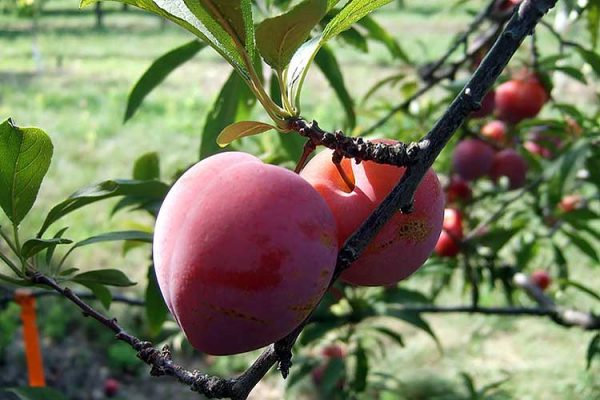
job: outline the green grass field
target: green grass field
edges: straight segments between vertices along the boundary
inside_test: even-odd
[[[0,15],[0,120],[11,116],[19,125],[43,127],[50,135],[56,148],[53,161],[37,202],[38,208],[50,207],[81,187],[107,179],[129,177],[134,160],[145,152],[156,151],[160,153],[163,178],[167,178],[197,159],[198,139],[207,111],[231,69],[212,52],[207,50],[175,72],[147,98],[137,115],[124,126],[122,121],[129,89],[156,57],[192,38],[189,34],[170,24],[163,26],[159,19],[134,10],[106,14],[104,30],[95,29],[91,10],[78,11],[76,1],[49,0],[44,9],[53,12],[40,18],[38,35],[32,36],[30,19]],[[600,400],[600,365],[585,371],[585,351],[592,334],[575,329],[564,329],[545,319],[439,315],[428,318],[442,342],[444,353],[440,354],[431,340],[424,334],[401,325],[397,328],[405,334],[406,347],[393,349],[375,368],[397,376],[406,399],[462,399],[463,388],[460,373],[469,372],[480,386],[510,376],[495,399],[536,400]],[[416,60],[430,60],[443,52],[454,35],[470,18],[461,11],[433,12],[447,6],[443,0],[407,1],[408,9],[400,13],[392,7],[377,16]],[[348,87],[353,94],[362,95],[372,83],[397,69],[381,46],[373,45],[373,53],[365,55],[346,47],[339,54]],[[109,209],[105,203],[74,213],[62,222],[69,227],[69,238],[82,239],[100,232],[128,229],[136,223],[151,222],[132,213],[109,218]],[[78,267],[119,267],[140,280],[145,277],[146,254],[141,251],[130,252],[125,258],[114,258],[121,248],[117,244],[83,249],[76,256]],[[309,78],[304,114],[321,122],[324,127],[334,128],[343,117],[341,107],[316,68]],[[254,399],[279,398],[281,385],[279,379],[270,379],[258,388]],[[23,232],[34,233],[44,216],[38,210],[22,226]],[[462,294],[457,290],[441,299],[451,304],[457,303]],[[587,268],[574,271],[575,277],[585,281]],[[120,6],[107,4],[104,9],[119,10]],[[358,124],[366,124],[370,119],[364,115]],[[422,282],[418,278],[408,284],[419,286]],[[491,303],[498,298],[491,295],[484,300]],[[31,56],[35,47],[39,55],[37,59]],[[257,119],[266,117],[257,111]],[[0,225],[7,220],[2,214]]]

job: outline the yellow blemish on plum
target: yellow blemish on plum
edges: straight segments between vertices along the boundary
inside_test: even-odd
[[[320,240],[322,244],[328,247],[336,247],[337,245],[337,243],[332,236],[326,233],[322,233],[320,236]]]
[[[235,318],[247,320],[262,324],[266,324],[266,321],[260,319],[245,313],[240,312],[237,310],[222,307],[212,304],[208,304],[209,307],[215,311],[219,312],[231,318]]]
[[[407,217],[405,221],[398,226],[391,239],[380,243],[372,241],[365,251],[368,254],[374,254],[382,251],[394,243],[398,240],[402,240],[410,242],[414,244],[425,240],[431,232],[431,227],[426,222],[426,218],[412,217]]]

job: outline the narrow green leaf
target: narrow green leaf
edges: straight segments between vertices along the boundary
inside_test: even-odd
[[[354,380],[352,382],[352,387],[355,391],[359,393],[364,392],[367,386],[367,378],[369,370],[369,366],[368,359],[365,349],[361,341],[358,341],[356,349],[354,352],[355,362]]]
[[[316,360],[303,360],[299,364],[297,360],[294,363],[294,368],[290,371],[290,375],[288,377],[285,381],[287,389],[291,388],[297,384],[302,381],[303,378],[311,373],[317,366]]]
[[[273,126],[265,123],[254,121],[241,121],[232,124],[223,129],[217,137],[216,141],[219,146],[224,147],[235,140],[243,137],[256,135],[276,128]]]
[[[72,248],[77,248],[89,245],[103,242],[116,241],[135,241],[148,243],[152,243],[153,237],[152,233],[141,231],[132,230],[128,231],[120,231],[110,232],[91,237],[76,243]]]
[[[56,246],[57,245],[50,245],[47,250],[45,259],[46,263],[47,266],[51,265],[52,259]],[[53,239],[54,238],[61,238],[68,228],[69,227],[65,227],[61,229],[54,235]]]
[[[68,400],[67,397],[62,394],[54,389],[46,387],[22,387],[18,388],[0,388],[0,393],[3,392],[11,393],[16,396],[20,400]]]
[[[295,52],[307,39],[312,30],[326,14],[328,5],[326,0],[306,0],[284,13],[278,16],[263,20],[256,28],[256,45],[265,62],[278,71],[282,71],[287,67]]]
[[[22,257],[29,258],[43,250],[48,248],[52,246],[63,244],[68,244],[72,243],[72,240],[60,238],[44,239],[35,238],[26,241],[22,246],[21,251]]]
[[[596,75],[600,77],[600,55],[592,51],[584,49],[583,47],[578,46],[576,48],[581,56],[585,62],[589,64]]]
[[[562,280],[561,283],[562,284],[573,287],[579,290],[600,301],[600,294],[588,287],[578,282],[577,282],[570,280]]]
[[[591,38],[591,43],[593,50],[597,47],[599,28],[600,30],[600,2],[597,0],[590,0],[587,5],[586,12],[586,16],[587,28]]]
[[[568,236],[574,246],[575,246],[583,253],[589,257],[590,259],[596,263],[600,263],[600,259],[596,251],[592,245],[584,238],[578,234],[574,232],[568,232],[564,230],[562,231]]]
[[[185,44],[172,50],[156,59],[144,73],[133,87],[129,95],[124,118],[124,122],[127,122],[135,113],[143,102],[144,98],[168,76],[172,72],[177,68],[191,59],[202,49],[207,45],[197,40],[193,40]]]
[[[157,335],[160,331],[164,322],[166,321],[169,312],[165,303],[159,287],[156,276],[154,266],[150,265],[148,269],[147,278],[148,276],[148,284],[145,293],[145,312],[149,327],[153,335]]]
[[[129,280],[129,279],[122,271],[114,269],[103,269],[101,270],[95,270],[82,273],[74,276],[72,280],[83,285],[94,284],[100,284],[112,286],[120,286],[122,287],[135,285],[136,283]]]
[[[354,109],[353,99],[348,92],[344,82],[343,76],[334,54],[333,51],[324,45],[316,55],[315,60],[316,65],[320,68],[326,78],[334,90],[345,111],[349,127],[354,128],[356,121],[356,115]]]
[[[155,152],[149,152],[141,156],[135,161],[133,171],[133,179],[138,180],[151,180],[156,179],[157,181],[160,177],[160,163],[158,154]]]
[[[255,42],[254,25],[252,15],[252,4],[251,0],[222,0],[218,1],[210,0],[200,0],[206,9],[217,23],[233,38],[235,42],[244,47],[249,55],[249,59],[253,59],[255,52]]]
[[[600,333],[597,333],[592,339],[589,344],[588,347],[586,354],[586,369],[590,369],[592,362],[594,358],[600,355]]]
[[[410,65],[411,60],[395,39],[388,31],[369,16],[366,16],[356,22],[357,24],[366,30],[369,38],[383,44],[394,58],[398,58]]]
[[[587,84],[587,80],[585,76],[581,71],[580,69],[570,66],[558,66],[560,67],[555,67],[554,70],[563,72],[565,74],[575,79],[584,84]]]
[[[211,110],[208,115],[201,137],[201,141],[199,155],[201,160],[223,150],[216,142],[217,137],[225,127],[239,120],[248,118],[252,109],[256,102],[256,98],[239,75],[233,72],[223,86],[213,105]]]
[[[297,110],[300,110],[299,98],[305,78],[310,66],[322,44],[324,43],[322,36],[319,35],[304,43],[293,55],[287,69],[287,77],[286,81],[288,97],[293,103]]]
[[[355,23],[367,15],[374,10],[392,1],[390,0],[351,0],[346,5],[329,23],[323,31],[323,36],[325,41],[329,40],[350,27]]]
[[[394,341],[395,343],[402,347],[406,346],[401,335],[393,330],[387,327],[383,326],[373,326],[372,329]]]
[[[0,205],[13,224],[18,225],[33,206],[41,184],[50,164],[53,152],[53,146],[51,140],[43,130],[36,128],[19,128],[8,118],[0,124]]]
[[[329,332],[337,328],[343,324],[338,321],[333,321],[331,322],[325,322],[317,324],[311,324],[306,327],[302,333],[299,340],[300,344],[306,345],[315,341],[324,336]]]
[[[166,18],[172,21],[191,32],[199,38],[210,45],[218,52],[247,79],[248,71],[245,65],[244,60],[239,50],[236,46],[233,39],[214,19],[197,1],[191,0],[112,0],[122,3],[128,4],[153,13]],[[95,3],[100,0],[81,0],[80,7],[85,7]]]
[[[82,189],[74,193],[64,201],[53,207],[47,216],[37,236],[41,237],[48,227],[55,222],[66,215],[84,206],[95,202],[114,197],[131,195],[134,196],[142,196],[157,199],[163,199],[170,188],[163,182],[151,180],[149,181],[127,180],[108,180]]]
[[[386,315],[400,319],[424,331],[434,340],[437,345],[439,350],[441,351],[441,344],[438,339],[431,327],[421,316],[419,313],[411,311],[401,310],[390,308],[386,313]]]
[[[431,300],[427,296],[422,293],[415,290],[408,289],[404,288],[396,287],[395,288],[387,289],[382,292],[381,296],[381,300],[388,304],[431,304]]]
[[[113,299],[112,294],[108,288],[102,284],[89,282],[78,282],[81,284],[91,290],[94,295],[100,302],[104,307],[105,309],[109,310]]]

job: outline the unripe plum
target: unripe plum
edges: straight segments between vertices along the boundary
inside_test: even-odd
[[[442,227],[444,202],[444,195],[436,174],[430,169],[417,188],[414,199],[414,211],[408,214],[397,212],[378,234],[358,259],[341,276],[342,280],[351,284],[367,286],[390,285],[407,277],[419,268],[432,252]],[[406,169],[367,161],[358,163],[343,158],[341,166],[353,183],[350,188],[341,177],[332,160],[332,150],[326,150],[316,155],[307,165],[301,174],[321,194],[332,210],[337,222],[340,246],[351,236],[391,191]]]
[[[558,206],[560,210],[564,213],[568,213],[580,207],[582,203],[582,199],[580,195],[576,194],[570,194],[572,195],[567,195],[562,198]]]
[[[493,120],[485,124],[481,129],[481,135],[487,138],[496,143],[501,144],[506,141],[507,133],[507,128],[505,123],[499,120]]]
[[[524,158],[513,149],[506,149],[497,153],[494,158],[492,167],[490,173],[492,180],[497,181],[502,176],[506,176],[509,181],[509,189],[516,189],[522,187],[525,183],[528,166]]]
[[[207,158],[186,171],[168,193],[158,215],[154,236],[154,262],[159,285],[168,307],[190,342],[198,350],[215,355],[235,354],[259,348],[282,338],[296,327],[311,311],[323,295],[332,276],[338,251],[335,219],[322,197],[302,178],[286,169],[262,163],[259,159],[241,152],[226,152]]]
[[[474,139],[467,139],[461,141],[456,147],[453,154],[453,167],[456,173],[462,178],[468,181],[474,180],[485,175],[490,171],[495,153],[492,147],[480,140]]]
[[[458,201],[462,202],[466,202],[472,199],[472,190],[469,185],[469,183],[457,175],[453,175],[450,180],[449,184],[446,188],[446,203],[454,203]]]
[[[120,382],[117,380],[113,378],[109,378],[105,380],[104,385],[104,393],[106,397],[113,397],[119,392],[120,386]]]
[[[548,94],[543,86],[535,76],[530,75],[519,79],[514,79],[501,84],[496,90],[495,100],[496,114],[498,118],[511,124],[515,124],[525,119],[535,117],[540,111],[548,99]]]
[[[440,235],[436,244],[435,249],[436,254],[442,257],[454,257],[460,252],[460,248],[457,242],[447,231],[443,230]]]
[[[535,270],[531,275],[531,281],[543,291],[544,290],[548,288],[552,281],[552,279],[550,275],[547,271],[543,270]]]

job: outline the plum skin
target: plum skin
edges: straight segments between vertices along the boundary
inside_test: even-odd
[[[490,176],[495,182],[502,176],[506,176],[509,181],[509,188],[512,190],[525,186],[528,166],[523,157],[513,149],[506,149],[497,153],[494,158],[492,167],[490,171]]]
[[[341,280],[348,283],[363,286],[383,286],[393,284],[406,278],[418,269],[432,253],[442,228],[445,197],[436,174],[430,168],[416,190],[413,213],[407,214],[398,212],[384,226],[361,255],[341,276]],[[347,159],[342,159],[342,167],[355,183],[355,188],[350,188],[344,183],[331,159],[332,150],[325,150],[313,157],[300,174],[321,194],[332,210],[337,222],[340,246],[353,234],[390,192],[405,172],[404,168],[364,161],[359,164]]]
[[[485,175],[490,171],[495,153],[492,147],[480,140],[474,139],[468,139],[460,141],[454,150],[452,164],[456,174],[466,181],[472,181]]]
[[[548,94],[546,90],[535,76],[528,76],[521,79],[513,79],[502,84],[496,89],[495,100],[495,111],[498,118],[508,123],[515,124],[525,119],[535,117],[541,110],[548,99]]]
[[[310,185],[291,171],[263,163],[258,159],[245,153],[227,152],[207,158],[186,171],[168,193],[158,215],[154,237],[153,255],[158,282],[166,304],[191,344],[198,350],[215,355],[235,354],[260,348],[284,337],[304,320],[326,291],[334,270],[338,250],[335,220],[326,203]]]

